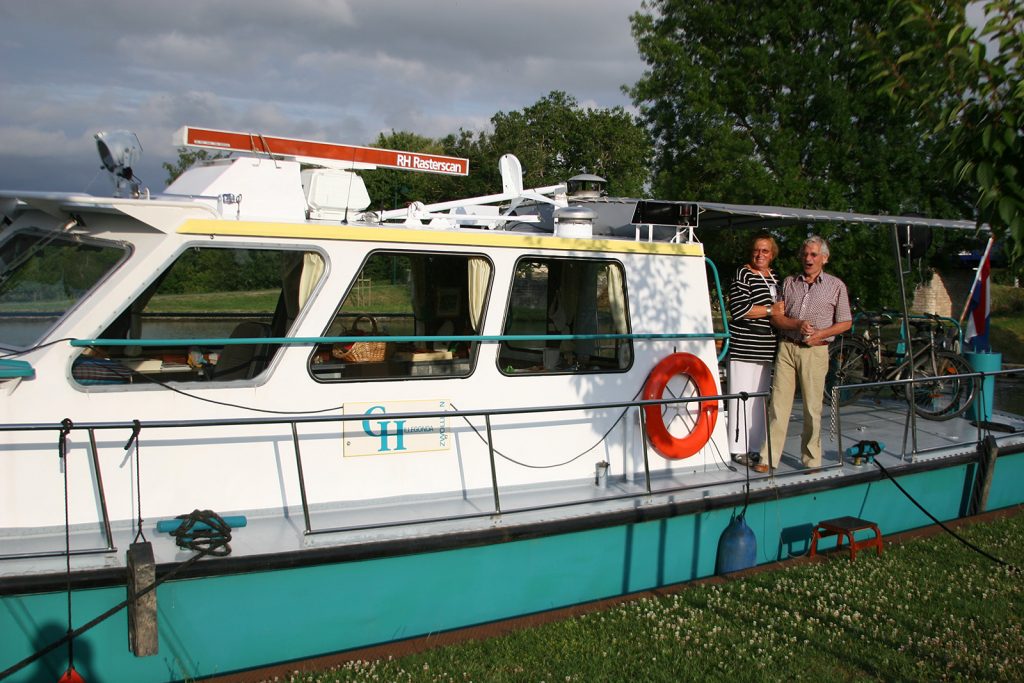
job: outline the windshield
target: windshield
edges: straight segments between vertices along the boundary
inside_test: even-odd
[[[0,347],[9,350],[22,349],[33,345],[71,308],[128,254],[124,246],[85,240],[56,233],[20,232],[0,245]]]

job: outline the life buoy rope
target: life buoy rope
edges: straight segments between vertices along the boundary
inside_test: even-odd
[[[717,420],[718,412],[718,400],[701,401],[696,422],[688,435],[680,438],[671,434],[662,415],[664,404],[644,406],[647,436],[657,452],[667,459],[681,459],[689,457],[698,452],[709,440]],[[644,387],[643,400],[657,400],[662,398],[669,381],[677,375],[685,375],[696,385],[698,396],[713,396],[717,394],[715,378],[708,366],[695,355],[687,353],[674,353],[661,361],[653,368]]]

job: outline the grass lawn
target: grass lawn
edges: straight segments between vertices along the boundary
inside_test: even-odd
[[[206,313],[273,312],[276,306],[279,294],[278,290],[255,290],[206,293],[163,295],[154,296],[147,305],[147,311],[163,313],[189,313],[200,311]]]
[[[1024,585],[1020,573],[982,557],[945,534],[888,546],[881,558],[863,552],[852,564],[845,553],[821,561],[758,573],[720,584],[697,584],[666,596],[641,598],[604,610],[491,639],[450,646],[398,659],[351,662],[331,670],[276,679],[290,681],[487,681],[494,682],[545,681],[870,681],[879,680],[924,681],[955,680],[1020,681],[1024,672]],[[959,529],[960,535],[1017,567],[1024,566],[1024,513]]]
[[[1004,364],[1011,364],[1020,365],[1024,364],[1024,315],[1017,313],[1012,314],[992,315],[990,319],[990,342],[994,351],[1002,353],[1002,360]]]

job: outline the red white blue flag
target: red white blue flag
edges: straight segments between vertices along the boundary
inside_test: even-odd
[[[978,267],[978,271],[968,304],[966,325],[965,340],[974,352],[991,352],[989,339],[990,297],[990,273],[991,251],[993,240],[990,238]]]

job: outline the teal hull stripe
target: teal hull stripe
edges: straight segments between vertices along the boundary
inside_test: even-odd
[[[169,681],[197,678],[408,638],[659,587],[714,574],[718,538],[738,509],[726,508],[690,515],[518,541],[423,554],[171,582],[159,588],[160,650],[157,656],[135,659],[126,649],[127,618],[122,612],[75,643],[76,667],[88,681]],[[929,519],[885,480],[751,504],[746,517],[757,538],[759,564],[806,552],[811,525],[826,518],[851,514],[872,520],[887,534],[928,525]],[[67,612],[64,594],[3,596],[0,611],[0,670],[63,634]],[[973,464],[904,475],[899,482],[939,519],[950,520],[961,514],[962,496],[974,476]],[[124,598],[124,588],[75,591],[76,626]],[[15,681],[55,680],[66,667],[65,650],[58,651],[42,663],[11,678]],[[999,458],[999,481],[1024,472],[1024,455]],[[1008,498],[1009,484],[992,488],[996,498]],[[1012,503],[1022,502],[1019,485]]]

